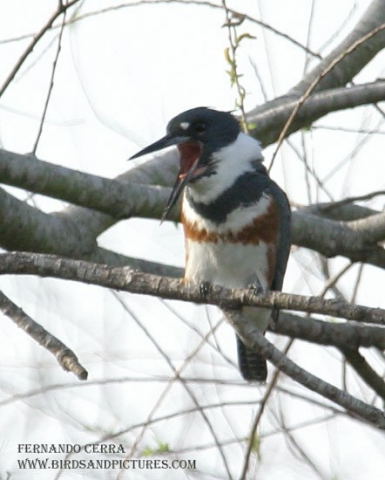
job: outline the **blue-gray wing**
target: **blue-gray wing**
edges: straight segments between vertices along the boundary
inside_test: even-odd
[[[275,259],[274,266],[270,288],[272,290],[281,291],[282,287],[290,250],[291,242],[290,235],[291,215],[289,203],[285,193],[280,188],[276,183],[269,178],[266,171],[262,165],[258,165],[257,168],[256,176],[247,176],[253,189],[244,188],[243,195],[248,195],[258,199],[264,193],[272,197],[274,203],[273,216],[268,224],[272,232],[276,232],[274,245],[271,245]],[[265,381],[267,376],[267,367],[265,358],[260,354],[246,346],[237,336],[238,357],[239,367],[244,378],[251,381]],[[273,308],[271,314],[273,321],[277,320],[279,313],[279,309]]]
[[[277,184],[271,180],[271,184],[269,187],[269,192],[272,196],[275,202],[278,212],[278,231],[276,249],[276,257],[275,270],[271,287],[272,290],[281,291],[286,270],[291,244],[291,213],[289,203],[285,193],[280,188]]]

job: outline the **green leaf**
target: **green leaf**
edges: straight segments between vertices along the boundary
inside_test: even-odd
[[[170,452],[170,448],[168,443],[164,442],[160,442],[158,446],[157,453],[166,453]]]
[[[159,441],[156,447],[154,448],[146,447],[141,453],[141,455],[146,457],[153,456],[158,454],[162,454],[170,452],[170,448],[168,443]]]
[[[226,49],[225,47],[224,53],[225,59],[229,64],[233,66],[234,65],[234,61],[231,56],[229,47],[227,47]]]
[[[256,39],[256,37],[248,33],[242,33],[236,40],[237,44],[239,44],[242,40],[247,39]]]
[[[148,447],[146,447],[141,453],[141,455],[146,457],[153,456],[154,454],[154,450]]]
[[[261,448],[261,440],[257,432],[255,432],[254,437],[252,440],[251,448],[253,452],[255,452],[259,460],[261,457],[260,446]]]

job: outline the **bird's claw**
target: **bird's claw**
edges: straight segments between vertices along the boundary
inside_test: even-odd
[[[259,282],[252,283],[254,284],[249,285],[249,290],[250,290],[252,294],[256,295],[260,295],[264,294],[264,290],[262,286],[261,286]]]
[[[199,288],[200,296],[204,299],[206,299],[211,290],[211,285],[208,281],[204,281],[199,284]]]

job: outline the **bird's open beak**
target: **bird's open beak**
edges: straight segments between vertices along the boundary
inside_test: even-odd
[[[163,214],[161,220],[162,221],[166,219],[169,212],[173,206],[174,206],[184,187],[189,181],[201,173],[198,165],[202,151],[202,146],[200,142],[194,141],[186,136],[178,136],[166,135],[166,136],[141,150],[141,151],[129,158],[132,159],[137,158],[143,155],[151,153],[173,145],[177,145],[180,155],[180,169]]]
[[[188,140],[188,137],[167,135],[166,136],[146,147],[134,155],[129,158],[134,159],[147,154],[155,152],[162,149],[170,146],[175,145]]]

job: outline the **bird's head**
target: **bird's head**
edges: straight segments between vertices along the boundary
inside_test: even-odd
[[[170,121],[167,126],[167,133],[164,137],[135,154],[132,159],[176,144],[180,154],[180,168],[163,216],[163,220],[177,200],[184,187],[189,183],[197,182],[200,178],[215,174],[215,161],[212,154],[235,141],[240,132],[240,127],[238,122],[232,114],[203,107],[198,107],[179,114]]]

